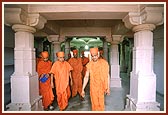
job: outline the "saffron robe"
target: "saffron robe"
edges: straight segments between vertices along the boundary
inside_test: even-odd
[[[70,64],[66,61],[62,62],[58,61],[56,61],[53,65],[51,69],[50,73],[53,73],[54,74],[56,89],[57,101],[59,108],[61,111],[65,109],[67,107],[68,103],[68,99],[69,99],[71,94],[69,84],[69,79],[70,71],[73,69]]]
[[[86,71],[86,65],[89,61],[89,58],[85,57],[80,58],[82,59],[82,63],[83,67],[82,74],[84,78]]]
[[[37,58],[36,59],[36,70],[37,72],[37,67],[39,62],[44,60],[40,57],[39,57]]]
[[[93,111],[104,111],[104,96],[105,92],[108,87],[108,81],[109,67],[108,62],[103,59],[98,59],[98,61],[96,62],[90,61],[86,66],[90,73],[90,93],[92,108]]]
[[[39,92],[41,96],[42,94],[42,101],[44,108],[44,109],[48,109],[46,108],[51,104],[52,104],[53,99],[54,101],[54,97],[51,85],[50,82],[51,84],[51,78],[49,77],[47,81],[44,83],[43,84],[40,80],[39,83]],[[44,74],[48,74],[49,73],[52,66],[52,62],[50,61],[45,62],[43,61],[39,61],[38,65],[37,66],[37,71],[39,78],[43,76],[40,75]]]
[[[83,67],[81,58],[70,58],[68,62],[69,62],[73,69],[72,72],[72,78],[73,84],[71,89],[72,91],[72,97],[76,96],[78,92],[80,95],[82,91],[82,73]]]

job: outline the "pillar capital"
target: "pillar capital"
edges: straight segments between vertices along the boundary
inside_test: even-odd
[[[59,40],[61,42],[65,42],[67,40],[63,37],[60,37]]]
[[[132,30],[135,32],[146,30],[151,31],[152,31],[157,27],[153,24],[140,24],[142,25],[134,26]]]
[[[164,20],[163,16],[164,17],[163,11],[164,13],[164,8],[162,7],[146,7],[141,10],[139,11],[141,12],[129,12],[128,15],[126,15],[123,19],[123,23],[124,21],[125,25],[128,29],[132,29],[132,27],[137,25],[144,24],[153,24],[157,26],[158,25],[159,25],[163,24]]]
[[[111,44],[116,45],[120,43],[123,39],[122,35],[112,35],[112,39]]]
[[[111,43],[112,39],[111,37],[105,37],[105,39],[104,40]]]
[[[47,38],[49,42],[59,42],[59,35],[49,35]]]
[[[5,24],[10,26],[14,24],[21,24],[29,26],[34,27],[37,29],[41,29],[45,26],[44,25],[47,21],[46,19],[39,14],[38,13],[32,14],[30,14],[26,12],[20,8],[5,8],[4,11],[5,12],[4,15],[5,19],[4,20]]]
[[[26,25],[16,24],[12,26],[12,29],[16,32],[22,31],[25,32],[35,33],[36,31],[36,29],[32,27]]]

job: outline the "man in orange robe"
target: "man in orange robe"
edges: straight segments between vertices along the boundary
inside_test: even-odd
[[[81,58],[79,58],[77,57],[78,53],[78,50],[73,50],[73,56],[75,57],[70,58],[68,62],[69,62],[73,69],[72,72],[72,78],[73,84],[71,89],[72,91],[72,97],[76,96],[77,94],[78,93],[79,93],[81,101],[82,99],[83,101],[83,97],[81,96],[82,86],[82,73],[83,67]]]
[[[99,59],[105,59],[103,56],[103,52],[104,54],[103,50],[99,50]]]
[[[38,55],[38,57],[36,57],[36,72],[37,70],[37,66],[40,61],[44,59],[42,57],[40,52]]]
[[[90,51],[92,57],[92,61],[91,61],[86,65],[87,69],[86,74],[84,78],[84,81],[82,89],[82,94],[83,98],[85,96],[85,92],[84,90],[88,82],[89,78],[89,73],[90,75],[90,93],[92,108],[93,111],[104,111],[105,107],[104,106],[104,94],[110,95],[109,76],[109,66],[106,60],[98,58],[98,48],[91,48]]]
[[[71,94],[69,84],[69,77],[71,80],[71,72],[69,72],[73,69],[70,64],[66,61],[64,61],[64,52],[57,52],[56,54],[58,58],[58,60],[54,62],[54,63],[52,67],[50,72],[51,74],[51,82],[52,80],[51,84],[53,88],[54,86],[53,81],[53,77],[55,78],[56,92],[57,97],[57,101],[60,111],[61,111],[65,110],[68,105],[68,99],[69,99]],[[72,81],[71,82],[72,84]]]
[[[84,51],[81,52],[82,56],[82,58],[81,56],[83,68],[82,73],[82,77],[84,77],[86,72],[86,65],[89,61],[89,58],[85,57],[84,52]],[[82,80],[83,80],[83,79],[82,78]]]
[[[68,59],[65,61],[67,61],[71,58],[71,54],[69,52],[68,55]]]
[[[42,101],[44,108],[44,110],[48,110],[49,109],[53,110],[55,108],[51,105],[54,99],[54,97],[51,85],[50,82],[51,84],[51,78],[49,77],[49,73],[52,66],[52,62],[49,60],[48,59],[49,54],[47,53],[49,52],[45,51],[41,53],[42,59],[44,60],[39,61],[37,67],[37,71],[39,78],[39,92],[41,96],[42,94]],[[42,75],[46,75],[47,80],[44,82],[40,81],[40,79],[44,76]]]

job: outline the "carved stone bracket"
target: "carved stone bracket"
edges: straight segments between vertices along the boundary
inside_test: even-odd
[[[38,29],[42,29],[44,26],[44,24],[48,21],[46,19],[39,14],[28,14],[27,23],[29,26],[33,26]]]
[[[59,42],[59,35],[49,35],[47,38],[49,42]]]
[[[45,26],[44,25],[47,21],[46,19],[39,14],[38,13],[36,14],[30,14],[26,12],[20,8],[5,8],[4,11],[5,12],[4,15],[4,20],[5,24],[11,26],[15,24],[21,24],[29,26],[34,27],[37,29],[41,29]]]
[[[112,35],[112,39],[111,44],[120,44],[118,43],[122,42],[123,38],[123,36],[121,35]]]
[[[26,24],[26,19],[27,15],[25,11],[24,13],[23,9],[22,11],[21,8],[5,8],[4,11],[4,23],[9,26],[13,25],[14,24]]]
[[[110,37],[105,37],[105,39],[107,42],[111,42],[112,40],[112,38]]]
[[[126,33],[130,30],[129,29],[125,27],[124,23],[123,22],[116,25],[113,27],[112,28],[112,33],[115,35],[123,35],[128,34]]]
[[[163,24],[164,20],[163,21],[164,13],[163,15],[164,8],[162,7],[146,7],[139,12],[129,12],[128,15],[126,15],[123,19],[123,21],[125,25],[128,29],[132,29],[132,27],[137,25],[144,24],[153,24],[157,26],[158,25],[159,25]]]

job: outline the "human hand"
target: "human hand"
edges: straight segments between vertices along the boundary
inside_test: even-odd
[[[51,76],[48,74],[46,74],[47,79],[49,77]]]
[[[110,88],[107,88],[105,93],[107,94],[105,95],[110,95]]]
[[[70,85],[72,86],[73,85],[73,81],[71,79],[70,81]]]
[[[52,81],[51,84],[51,88],[54,88],[54,85]]]
[[[39,78],[40,80],[42,78],[44,74],[41,74]]]
[[[82,90],[81,95],[84,99],[85,96],[85,92],[86,91]]]

